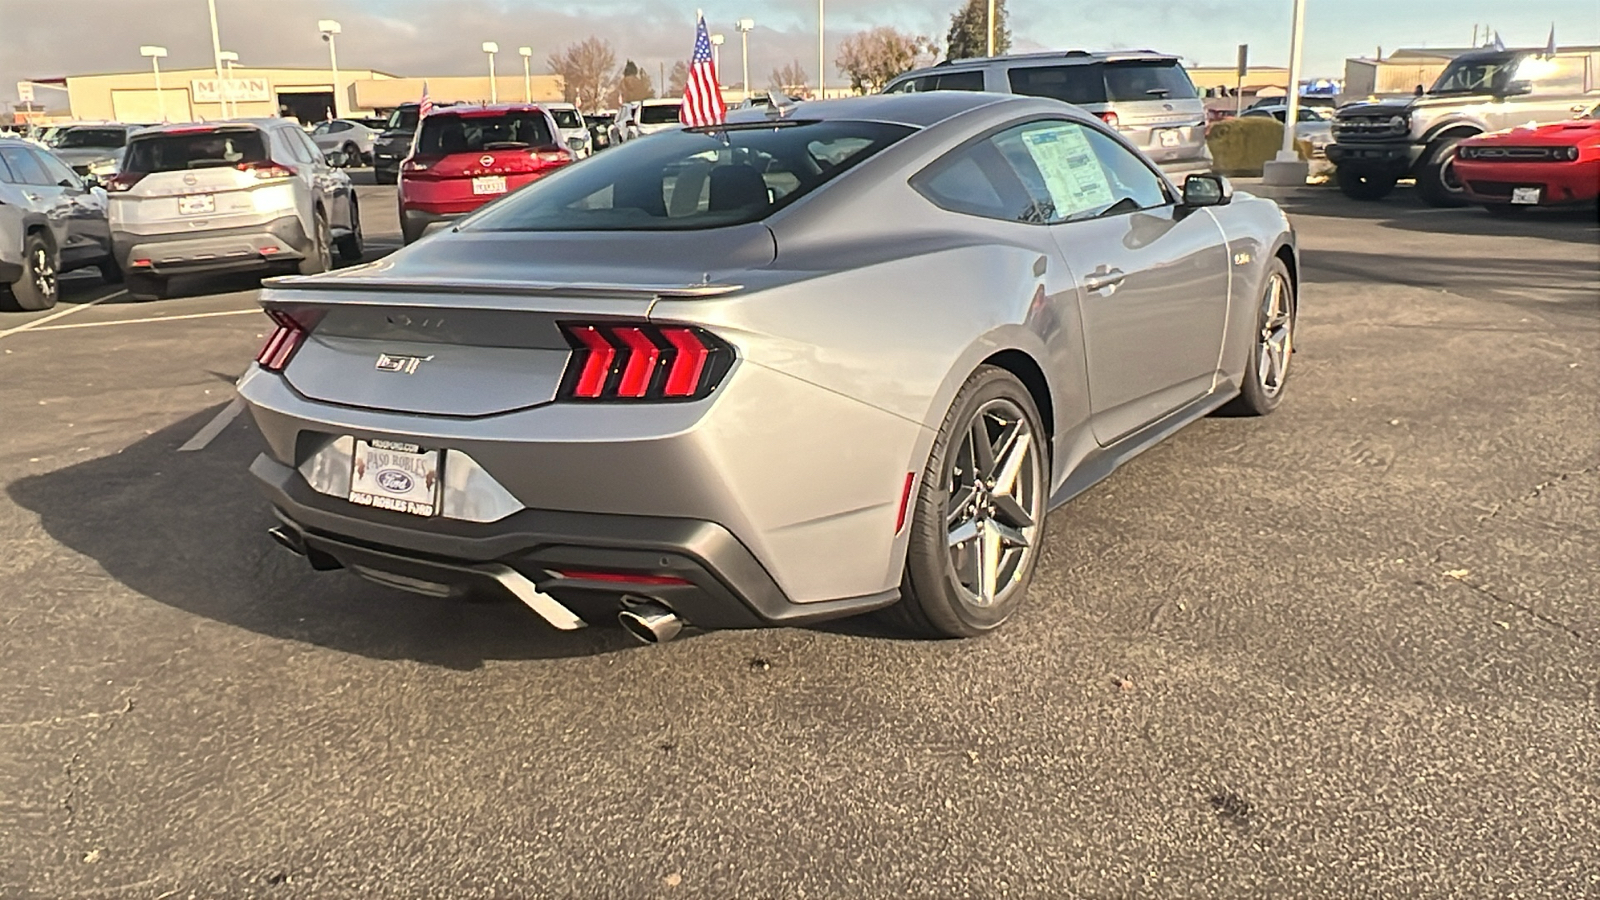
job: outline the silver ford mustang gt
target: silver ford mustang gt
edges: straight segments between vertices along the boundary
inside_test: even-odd
[[[1292,351],[1299,271],[1293,230],[1279,207],[1204,174],[1176,187],[1113,130],[1075,108],[1046,99],[935,91],[738,112],[724,127],[660,133],[566,168],[381,261],[328,274],[272,280],[260,301],[277,326],[238,386],[269,446],[251,467],[282,521],[272,536],[320,569],[344,568],[385,585],[440,597],[467,591],[509,593],[560,629],[613,614],[644,640],[668,640],[683,626],[734,628],[811,622],[888,607],[904,628],[929,636],[974,636],[999,626],[1019,607],[1040,554],[1046,514],[1178,428],[1225,405],[1259,416],[1281,402]]]

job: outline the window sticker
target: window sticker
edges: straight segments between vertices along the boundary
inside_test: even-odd
[[[1070,125],[1056,127],[1025,131],[1021,136],[1024,144],[1043,178],[1055,208],[1055,219],[1059,221],[1087,211],[1104,209],[1114,202],[1110,183],[1082,128]]]

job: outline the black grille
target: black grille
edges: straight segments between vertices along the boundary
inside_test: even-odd
[[[1524,186],[1519,183],[1496,181],[1469,180],[1468,185],[1474,193],[1484,196],[1510,198],[1514,188]]]
[[[1486,146],[1470,148],[1470,155],[1463,153],[1463,158],[1482,160],[1535,162],[1546,161],[1565,161],[1564,155],[1558,157],[1557,153],[1565,153],[1565,148],[1543,147]]]

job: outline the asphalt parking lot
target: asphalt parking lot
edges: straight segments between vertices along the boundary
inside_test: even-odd
[[[179,287],[182,297],[139,305],[90,276],[68,278],[57,310],[0,319],[0,846],[0,896],[21,898],[122,897],[1567,897],[1600,896],[1600,228],[1591,213],[1496,220],[1476,210],[1430,210],[1405,191],[1376,205],[1309,188],[1284,194],[1303,243],[1305,277],[1296,363],[1285,406],[1266,420],[1210,418],[1184,431],[1050,517],[1046,552],[1027,607],[999,634],[965,643],[901,641],[868,620],[811,629],[713,633],[644,648],[613,627],[558,634],[518,604],[447,603],[388,591],[342,573],[315,575],[264,536],[272,518],[244,473],[259,441],[247,417],[226,418],[232,386],[265,332],[250,280]],[[372,253],[399,246],[391,187],[360,188]]]

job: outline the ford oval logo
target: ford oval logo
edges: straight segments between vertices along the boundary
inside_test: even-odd
[[[377,482],[384,490],[398,494],[410,493],[414,485],[414,480],[409,474],[398,469],[386,469],[378,472],[375,477]]]

